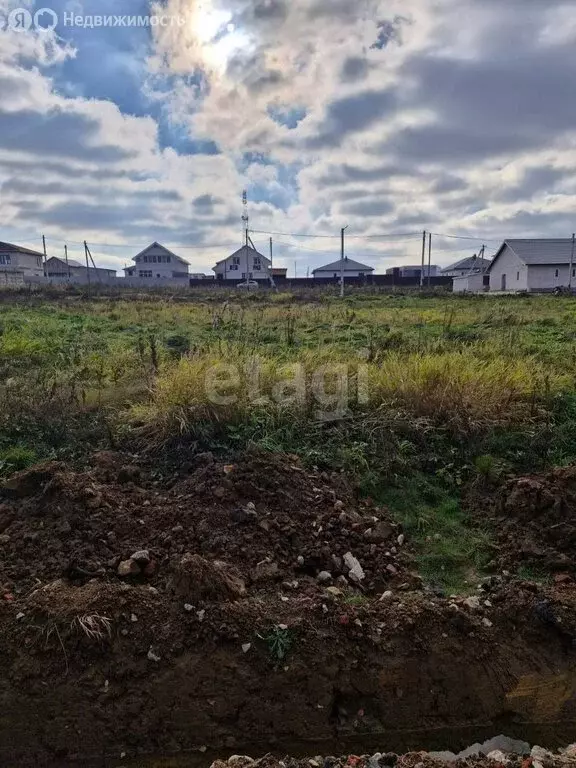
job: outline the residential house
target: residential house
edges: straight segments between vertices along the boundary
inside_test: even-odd
[[[562,239],[512,239],[504,241],[488,268],[491,292],[550,292],[560,288],[576,287],[576,253],[573,254],[572,238]]]
[[[287,277],[288,269],[286,268],[274,268],[274,266],[271,270],[272,276],[274,278],[282,279],[286,279]]]
[[[407,278],[420,279],[422,271],[422,265],[401,265],[403,266],[389,268],[386,270],[386,274],[401,278]],[[424,270],[424,278],[433,277],[437,277],[439,273],[439,268],[435,265],[430,265],[430,269],[426,263]]]
[[[6,273],[20,274],[23,278],[30,277],[43,277],[44,273],[43,263],[44,257],[43,253],[16,245],[4,242],[0,242],[0,271]]]
[[[475,254],[471,257],[468,257],[446,268],[442,269],[441,275],[445,277],[460,277],[468,275],[470,273],[485,273],[491,263],[491,259],[487,259]]]
[[[343,270],[345,279],[369,276],[373,274],[374,268],[363,264],[348,258],[345,258],[313,270],[313,275],[316,279],[321,278],[340,279]]]
[[[217,280],[232,280],[236,281],[247,280],[270,280],[270,274],[271,260],[261,254],[251,246],[245,245],[225,259],[219,261],[213,269]]]
[[[48,279],[81,283],[96,282],[103,281],[107,282],[116,279],[116,270],[103,268],[87,267],[78,261],[71,259],[65,259],[57,257],[51,257],[46,261],[45,268],[45,274]]]
[[[125,277],[143,279],[150,281],[167,280],[189,280],[189,263],[157,242],[153,243],[131,259],[135,265],[124,268]]]

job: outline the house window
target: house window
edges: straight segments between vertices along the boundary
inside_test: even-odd
[[[520,279],[520,273],[518,270],[517,275],[517,281],[521,280]]]
[[[242,279],[246,279],[246,273],[244,273],[246,272],[242,273]]]
[[[254,269],[258,271],[262,270],[261,269],[261,262],[260,258],[254,258]]]
[[[558,278],[559,276],[559,271],[557,268],[555,271],[555,277]]]
[[[576,277],[576,269],[573,269],[572,272],[572,276],[573,278]]]
[[[232,262],[233,265],[240,265],[240,258],[238,257],[233,257]]]
[[[140,278],[150,278],[154,275],[153,274],[151,270],[140,270],[139,275]]]
[[[238,265],[234,264],[230,266],[230,270],[233,271],[238,271],[239,267]]]
[[[153,263],[157,263],[157,256],[155,255],[153,255],[152,259]]]
[[[171,257],[169,256],[167,256],[167,263],[171,263]]]
[[[148,262],[148,257],[146,256],[143,257],[143,262],[146,263]]]

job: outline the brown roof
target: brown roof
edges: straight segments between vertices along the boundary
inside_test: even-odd
[[[44,257],[43,253],[12,244],[0,241],[0,253],[14,253],[14,252],[31,255]]]

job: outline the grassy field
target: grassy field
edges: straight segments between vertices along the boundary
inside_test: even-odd
[[[0,471],[3,475],[46,457],[80,458],[94,448],[126,446],[163,452],[183,441],[224,453],[247,444],[297,453],[311,465],[342,468],[355,478],[365,493],[389,505],[421,548],[421,569],[429,580],[455,589],[474,576],[491,556],[487,533],[470,526],[459,504],[461,486],[471,482],[489,482],[510,471],[529,471],[576,461],[576,301],[557,297],[478,297],[354,294],[344,300],[325,294],[310,298],[278,294],[240,297],[236,294],[167,298],[5,297],[0,307]]]

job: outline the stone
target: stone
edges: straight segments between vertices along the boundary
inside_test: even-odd
[[[390,564],[389,563],[386,567],[387,572],[391,574],[392,575],[396,575],[398,574],[398,570],[394,565]]]
[[[545,763],[554,762],[555,758],[553,754],[549,751],[539,746],[533,746],[530,754],[533,759],[533,765],[535,765],[535,761],[539,761],[541,763]]]
[[[282,575],[278,565],[276,562],[261,562],[250,572],[251,580],[255,583],[270,581],[280,579]]]
[[[390,523],[383,521],[379,521],[372,529],[369,536],[366,538],[375,543],[382,543],[391,538],[394,532],[394,529]]]
[[[248,653],[250,650],[252,646],[252,644],[251,643],[247,643],[242,645],[242,650],[244,654]]]
[[[136,623],[138,622],[138,618],[136,614],[132,613],[130,619],[132,623]]]
[[[317,580],[321,583],[326,583],[332,581],[332,575],[329,571],[323,571],[318,574]]]
[[[24,617],[25,619],[25,614],[23,612],[19,612],[16,616],[16,620],[22,620]]]
[[[158,663],[161,659],[161,657],[159,656],[154,652],[152,647],[150,647],[150,648],[147,655],[148,660]]]
[[[344,502],[340,500],[337,500],[334,504],[334,509],[338,511],[340,511],[344,509]]]
[[[2,544],[4,545],[9,543],[11,539],[10,535],[6,534],[2,534],[4,535],[0,535],[0,544]]]
[[[493,624],[488,618],[483,618],[482,621],[482,623],[485,627],[490,628],[494,625]]]
[[[393,596],[393,592],[389,590],[383,593],[379,600],[381,602],[391,599]]]
[[[129,560],[121,561],[118,566],[117,572],[120,577],[125,577],[138,575],[141,573],[141,569],[139,565],[134,560],[130,559]]]
[[[362,581],[365,577],[365,574],[358,560],[351,552],[347,552],[344,556],[344,564],[348,569],[350,578],[358,582]]]
[[[344,594],[338,587],[332,586],[330,586],[326,588],[326,592],[331,595],[336,597],[341,596]]]
[[[148,550],[140,550],[132,554],[130,559],[134,561],[139,565],[144,567],[149,563],[151,559],[150,554]]]
[[[185,611],[190,612],[191,612],[194,610],[194,606],[190,604],[186,603],[184,606]]]
[[[202,610],[201,610],[197,612],[197,616],[200,622],[203,622],[206,612],[203,608]]]
[[[481,605],[479,597],[475,596],[467,597],[463,602],[464,606],[470,610],[475,611],[480,610]]]
[[[501,764],[502,765],[509,765],[512,761],[506,754],[500,750],[493,750],[487,754],[487,759]]]
[[[305,560],[303,556],[301,554],[299,557],[298,555],[297,562],[298,566],[300,567],[304,566]]]

